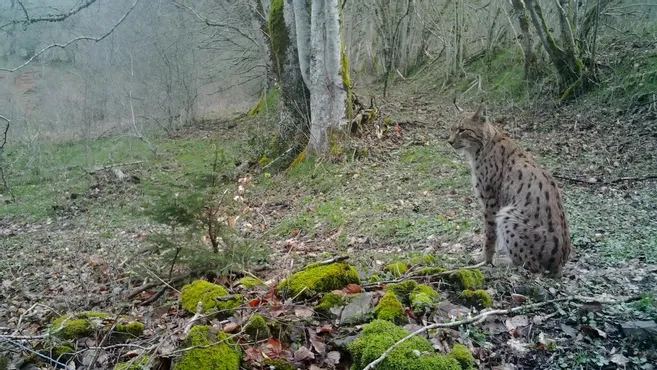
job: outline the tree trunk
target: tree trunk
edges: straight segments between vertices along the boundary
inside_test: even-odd
[[[291,0],[271,0],[269,31],[271,42],[272,63],[273,63],[280,89],[280,96],[278,110],[280,121],[279,137],[287,142],[296,142],[300,144],[304,143],[303,138],[309,130],[310,114],[310,94],[303,79],[297,46],[297,35],[295,23],[295,15]]]
[[[559,75],[561,87],[564,92],[564,96],[570,95],[573,89],[577,88],[582,84],[583,64],[578,55],[574,40],[573,32],[570,20],[565,10],[562,5],[563,0],[554,0],[558,8],[558,15],[562,33],[564,46],[560,47],[550,32],[545,18],[540,5],[537,0],[525,0],[530,16],[543,45],[556,69]]]
[[[270,32],[272,39],[272,53],[277,66],[281,90],[282,120],[291,122],[294,126],[309,134],[307,144],[310,151],[318,153],[326,152],[328,139],[328,130],[333,127],[342,127],[351,114],[349,107],[349,87],[348,66],[341,33],[341,3],[337,0],[272,0],[272,8],[270,12]],[[290,136],[283,132],[281,136],[286,137]]]
[[[530,22],[524,2],[521,0],[512,0],[512,5],[518,19],[523,39],[523,46],[525,58],[524,75],[525,80],[533,80],[538,74],[538,60],[532,46],[533,42],[530,30]]]

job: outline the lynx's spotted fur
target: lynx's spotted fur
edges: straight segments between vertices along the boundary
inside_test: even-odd
[[[474,192],[484,209],[486,231],[483,255],[487,263],[493,263],[496,246],[501,250],[508,250],[512,262],[535,272],[549,271],[556,277],[561,277],[562,269],[569,257],[571,249],[570,234],[560,192],[551,175],[544,169],[540,167],[515,143],[488,122],[483,104],[476,113],[462,113],[456,123],[452,126],[448,142],[456,151],[464,154],[471,165]]]

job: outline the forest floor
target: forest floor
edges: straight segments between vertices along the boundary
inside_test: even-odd
[[[585,103],[522,111],[513,105],[488,107],[494,122],[556,175],[564,191],[574,250],[560,281],[515,268],[481,267],[495,309],[507,309],[528,301],[580,296],[593,297],[598,303],[559,301],[536,310],[492,317],[476,325],[466,325],[429,335],[436,347],[460,342],[470,348],[482,369],[614,369],[652,369],[657,361],[657,179],[645,177],[657,175],[657,111],[650,104],[627,111],[594,109]],[[149,219],[145,210],[161,194],[183,193],[211,171],[218,148],[232,168],[259,145],[252,134],[269,128],[259,119],[207,121],[190,127],[172,137],[152,139],[157,158],[140,139],[128,136],[101,139],[88,143],[65,143],[10,149],[7,156],[12,166],[9,176],[15,200],[5,193],[0,213],[0,334],[15,338],[42,335],[53,318],[65,313],[94,310],[116,314],[120,311],[145,323],[147,329],[132,352],[120,347],[107,348],[101,355],[91,350],[101,338],[77,340],[74,360],[87,366],[92,359],[103,368],[110,368],[119,355],[130,358],[142,351],[162,351],[154,344],[188,324],[190,316],[177,309],[179,293],[171,289],[151,305],[139,305],[158,291],[158,286],[127,299],[132,289],[167,276],[168,267],[140,252],[152,245],[148,236],[167,229]],[[232,196],[239,194],[237,212],[224,215],[243,236],[260,243],[236,257],[236,264],[272,284],[310,263],[345,254],[358,270],[364,286],[374,273],[384,280],[396,278],[383,268],[393,262],[407,263],[420,255],[434,255],[438,266],[451,269],[469,265],[481,245],[481,210],[472,197],[468,164],[453,151],[445,141],[454,110],[445,98],[400,87],[379,104],[378,125],[390,128],[378,138],[371,126],[362,137],[353,138],[342,153],[347,160],[331,161],[308,160],[289,171],[271,175],[260,169],[227,181]],[[284,340],[241,344],[249,355],[266,346],[289,350],[300,368],[347,368],[349,360],[337,346],[358,333],[357,327],[306,312],[317,300],[300,303],[282,302],[274,315],[271,306],[244,307],[243,315],[256,311],[296,329]],[[448,321],[451,315],[477,314],[463,305],[447,283],[431,282],[443,297],[438,311],[428,316],[416,316],[410,311],[410,331],[430,321]],[[216,280],[237,292],[245,292],[235,285],[239,272]],[[111,168],[95,168],[116,163],[129,179],[117,182]],[[0,353],[27,354],[0,339]],[[268,292],[252,290],[245,293],[254,300],[262,299]],[[626,304],[619,301],[641,295],[642,300]],[[42,349],[52,344],[26,341]],[[226,321],[214,318],[211,323],[226,327]],[[639,339],[627,338],[631,332],[646,335]],[[309,327],[319,335],[305,335]]]

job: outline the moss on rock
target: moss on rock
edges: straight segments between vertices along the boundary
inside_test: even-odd
[[[477,290],[465,290],[461,293],[461,297],[466,304],[476,307],[480,309],[492,307],[492,299],[489,294],[485,291],[481,289]]]
[[[76,339],[93,334],[96,329],[102,327],[102,320],[109,319],[110,316],[101,312],[88,311],[75,314],[69,314],[63,315],[54,320],[50,327],[49,331],[53,336],[64,339]]]
[[[406,322],[407,320],[406,315],[405,317],[404,307],[395,294],[391,290],[383,296],[377,305],[374,310],[374,314],[377,319],[390,321],[395,322]]]
[[[462,370],[474,370],[478,368],[477,364],[471,352],[468,348],[461,344],[456,344],[452,349],[449,354],[449,356],[457,360],[460,365]]]
[[[286,280],[279,284],[278,289],[291,297],[295,297],[299,299],[304,299],[309,298],[318,293],[327,292],[332,290],[341,289],[349,284],[359,284],[359,278],[356,269],[348,264],[342,263],[334,263],[327,265],[320,265],[310,266],[303,270],[296,273]]]
[[[127,323],[120,323],[115,326],[115,331],[121,334],[125,334],[127,336],[138,337],[142,335],[145,328],[144,324],[137,322],[131,322]]]
[[[247,324],[244,328],[244,332],[249,335],[252,340],[257,341],[263,340],[271,337],[271,333],[268,327],[265,319],[260,315],[254,315]]]
[[[441,267],[426,267],[421,269],[418,273],[419,275],[426,276],[427,276],[440,274],[448,270]]]
[[[404,263],[398,262],[400,263],[395,263],[385,266],[384,271],[389,272],[393,275],[397,277],[401,276],[407,272],[408,270],[408,266]]]
[[[474,289],[484,286],[485,278],[479,269],[463,269],[455,272],[450,275],[450,280],[455,283],[459,285],[463,289]]]
[[[314,307],[315,311],[322,312],[328,312],[331,308],[335,307],[344,306],[345,304],[344,300],[340,295],[333,293],[326,293],[321,299],[319,304]]]
[[[408,280],[398,283],[388,284],[385,289],[388,291],[394,292],[398,299],[405,303],[410,304],[409,296],[412,291],[419,286],[417,282],[413,280]]]
[[[115,365],[114,370],[139,370],[150,369],[147,366],[150,358],[149,356],[144,356],[140,358],[132,361],[130,361],[119,363]]]
[[[242,355],[240,349],[224,332],[212,330],[210,326],[195,326],[191,330],[187,338],[184,342],[185,348],[196,347],[185,352],[183,356],[176,362],[173,368],[175,370],[194,370],[201,369],[224,370],[239,370]]]
[[[431,287],[423,284],[419,284],[409,295],[410,304],[413,311],[418,312],[426,312],[432,309],[436,304],[440,298],[440,294]]]
[[[198,301],[202,302],[203,308],[202,313],[222,311],[231,311],[235,308],[241,305],[241,296],[237,295],[232,299],[224,301],[219,301],[218,298],[229,295],[228,291],[223,287],[200,279],[190,284],[186,285],[182,288],[180,298],[182,307],[187,311],[191,313],[196,313]]]
[[[436,354],[430,342],[424,338],[416,336],[404,342],[392,351],[375,369],[380,370],[460,370],[461,368],[458,361],[452,357]],[[371,362],[375,360],[385,351],[398,341],[407,336],[409,332],[385,320],[374,320],[363,329],[361,336],[348,346],[353,359],[351,370],[361,370]],[[417,351],[421,352],[420,356],[416,355]],[[421,353],[430,353],[425,356]]]
[[[237,283],[242,285],[247,288],[253,288],[259,286],[265,286],[264,282],[263,282],[259,279],[255,278],[251,276],[246,276],[237,281]]]
[[[370,283],[377,283],[382,281],[380,277],[377,275],[375,274],[371,276],[370,277],[368,281]]]

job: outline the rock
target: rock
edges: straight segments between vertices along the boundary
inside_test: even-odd
[[[630,339],[643,340],[652,340],[657,337],[657,322],[653,320],[649,321],[630,321],[622,323],[620,325],[624,335]]]
[[[340,317],[340,325],[349,324],[355,324],[362,323],[366,321],[365,315],[370,311],[371,305],[374,295],[373,293],[367,292],[359,295],[353,298],[342,310]]]

